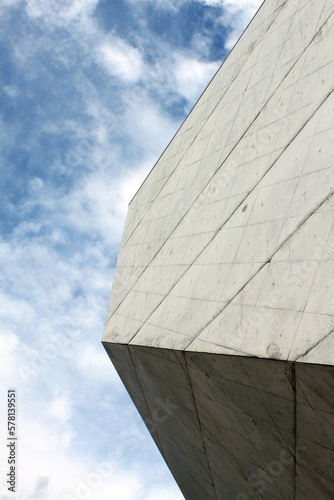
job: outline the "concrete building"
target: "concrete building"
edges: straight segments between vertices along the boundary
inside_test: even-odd
[[[130,203],[103,336],[104,346],[187,500],[253,499],[294,500],[328,500],[334,498],[334,155],[334,0],[266,0]]]

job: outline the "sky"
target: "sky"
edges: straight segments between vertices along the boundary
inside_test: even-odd
[[[258,0],[0,0],[0,270],[0,397],[0,498],[26,500],[182,500],[182,496],[101,344],[102,334],[128,203],[260,5]],[[15,494],[7,490],[7,391],[15,387],[17,394],[17,481]]]

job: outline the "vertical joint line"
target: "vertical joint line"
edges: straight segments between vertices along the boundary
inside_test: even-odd
[[[187,354],[184,350],[184,354],[185,368],[188,379],[191,392],[193,400],[200,431],[203,445],[203,449],[205,452],[206,459],[207,461],[207,465],[210,476],[211,482],[213,489],[215,497],[215,500],[218,500],[216,488],[213,478],[212,471],[210,464],[209,458],[207,452],[207,448],[205,442],[200,419],[198,409],[191,379],[188,367],[187,360]]]

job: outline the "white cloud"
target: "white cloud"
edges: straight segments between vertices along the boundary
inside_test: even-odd
[[[1,354],[0,373],[0,378],[5,387],[6,383],[8,388],[12,386],[15,380],[14,377],[16,365],[17,361],[18,361],[17,350],[19,344],[19,340],[15,334],[8,330],[2,329],[2,332],[0,336],[0,350]]]
[[[33,18],[44,18],[48,23],[59,26],[67,25],[69,22],[76,21],[81,18],[86,17],[93,12],[99,0],[64,0],[60,1],[54,0],[26,0],[26,9],[29,16]]]
[[[181,500],[183,497],[180,492],[180,491],[176,485],[173,487],[166,487],[166,489],[162,491],[161,492],[161,488],[155,488],[151,491],[149,492],[148,496],[145,496],[145,500],[157,500],[155,499],[164,500],[175,500],[179,499]]]
[[[58,420],[62,423],[64,423],[70,419],[72,415],[72,402],[67,392],[62,392],[56,388],[54,397],[48,405],[48,409],[47,411],[50,416]]]
[[[21,0],[2,0],[1,4],[0,5],[0,9],[1,7],[5,8],[5,7],[7,8],[12,6],[19,2]]]
[[[259,7],[263,2],[263,0],[195,0],[202,3],[208,5],[213,6],[232,7],[237,10],[242,9],[248,9],[249,12],[254,13]]]
[[[147,171],[146,169],[130,170],[122,176],[117,177],[112,169],[103,168],[83,178],[79,185],[62,199],[63,210],[61,215],[63,224],[67,225],[92,237],[99,236],[100,242],[105,244],[110,248],[119,242],[122,234],[128,205],[133,195],[139,187],[144,175]]]
[[[88,344],[90,345],[80,346],[80,356],[78,356],[77,361],[78,366],[84,377],[89,373],[90,378],[97,380],[104,381],[108,380],[116,387],[122,385],[115,369],[109,359],[102,345],[98,347],[94,344]]]
[[[228,26],[232,29],[226,40],[225,45],[226,49],[231,50],[254,15],[264,0],[227,0],[224,2],[225,12],[225,16],[223,16],[221,20],[223,25]]]
[[[174,71],[177,91],[193,104],[198,98],[220,65],[216,62],[202,62],[196,59],[180,56],[176,56],[176,63]]]
[[[8,329],[9,332],[14,334],[18,333],[16,328],[17,322],[16,320],[24,317],[27,323],[33,322],[36,318],[34,306],[23,298],[15,296],[15,294],[2,292],[0,295],[0,308],[1,322],[4,329]],[[3,274],[7,275],[7,272]]]
[[[244,30],[263,2],[263,0],[195,0],[198,2],[210,6],[223,8],[222,13],[219,19],[222,25],[229,28],[230,32],[225,41],[225,47],[227,50],[231,50]]]
[[[44,186],[44,182],[41,178],[37,177],[35,177],[29,181],[29,187],[33,190],[40,191]]]
[[[143,180],[173,136],[178,127],[179,122],[168,115],[159,104],[148,97],[144,96],[141,101],[130,101],[126,112],[124,116],[124,130],[131,139],[132,143],[141,149],[144,160],[136,164],[132,159],[131,168],[135,167],[136,172],[131,172],[132,177],[131,184],[138,183],[138,188],[141,183],[139,179]]]
[[[73,454],[64,453],[64,445],[67,441],[63,439],[62,433],[51,425],[49,420],[37,413],[33,421],[25,417],[23,412],[24,408],[22,400],[18,399],[21,411],[18,430],[17,452],[18,490],[14,497],[20,500],[24,500],[31,498],[55,499],[67,488],[71,488],[73,478],[83,473],[89,467],[82,461],[80,464],[77,460],[73,460]],[[1,481],[2,493],[6,492],[6,486],[5,481]],[[41,493],[43,483],[44,485],[44,496],[40,497],[35,495]],[[0,452],[0,458],[3,459],[2,452]],[[47,478],[43,482],[42,478]],[[4,494],[0,497],[4,498]],[[7,470],[7,468],[1,470]]]
[[[86,476],[84,483],[86,485],[88,492],[90,489],[92,500],[101,500],[104,498],[117,498],[117,500],[135,500],[142,486],[142,482],[139,475],[127,473],[123,470],[117,470],[111,477],[104,479],[100,473],[93,471]],[[94,472],[96,476],[93,476]]]
[[[227,6],[233,6],[236,8],[241,9],[239,8],[245,9],[249,9],[250,12],[253,12],[257,10],[263,2],[263,0],[223,0],[223,4]]]
[[[45,476],[42,476],[38,478],[33,496],[37,499],[47,498],[48,496],[48,492],[49,478]]]
[[[4,92],[11,98],[15,98],[19,95],[19,91],[16,87],[12,85],[8,85],[3,87]]]
[[[147,4],[153,4],[155,8],[157,8],[168,11],[173,11],[175,12],[179,10],[181,6],[187,3],[191,0],[128,0],[128,2],[134,4],[139,7],[146,3]]]
[[[110,75],[115,76],[127,82],[133,82],[137,81],[142,77],[144,70],[144,66],[141,54],[137,49],[124,42],[124,41],[115,37],[110,40],[103,42],[98,49],[98,53],[97,57],[103,67],[108,71]]]
[[[201,33],[195,33],[192,38],[191,43],[191,47],[193,52],[199,55],[203,58],[209,58],[210,55],[211,43],[210,35],[205,35]]]
[[[128,208],[128,205],[140,187],[143,181],[148,174],[154,162],[149,160],[144,164],[138,167],[138,169],[131,171],[131,172],[120,186],[120,194],[119,209],[125,214]]]

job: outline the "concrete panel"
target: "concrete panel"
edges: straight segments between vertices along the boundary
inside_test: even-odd
[[[143,418],[186,499],[267,499],[292,500],[296,498],[326,498],[326,491],[334,491],[334,398],[334,367],[242,357],[191,352],[179,355],[179,351],[105,343],[105,346],[136,406]],[[308,492],[305,491],[305,476],[307,476]]]

